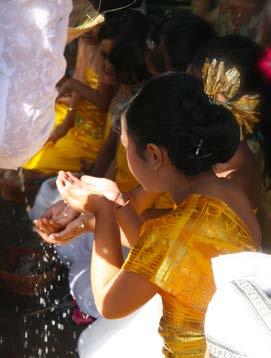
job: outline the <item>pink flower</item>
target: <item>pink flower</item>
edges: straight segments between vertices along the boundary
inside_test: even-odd
[[[263,57],[260,59],[259,64],[259,68],[260,70],[264,75],[266,77],[270,80],[271,80],[271,48],[267,49]]]

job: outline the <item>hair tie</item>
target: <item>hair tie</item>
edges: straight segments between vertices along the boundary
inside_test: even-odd
[[[253,133],[254,126],[259,122],[259,114],[256,109],[260,102],[260,98],[258,94],[252,95],[245,95],[240,98],[235,100],[233,99],[237,94],[240,87],[240,74],[236,67],[231,68],[226,71],[225,66],[223,61],[218,63],[216,59],[213,59],[211,63],[207,58],[202,70],[202,76],[204,84],[204,89],[209,98],[211,103],[218,105],[222,105],[231,111],[240,127],[241,137],[242,141],[246,135]]]

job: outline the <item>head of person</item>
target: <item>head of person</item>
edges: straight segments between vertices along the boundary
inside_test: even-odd
[[[195,54],[199,49],[202,44],[214,37],[214,31],[210,25],[198,16],[187,13],[179,13],[164,23],[159,32],[159,46],[164,55],[164,60],[166,71],[178,71],[185,72],[188,66],[192,60]]]
[[[239,144],[240,132],[235,120],[231,113],[223,107],[211,104],[208,97],[204,94],[201,82],[191,76],[184,73],[171,72],[156,77],[146,82],[136,95],[132,99],[121,119],[122,132],[121,138],[126,149],[128,165],[132,173],[147,191],[160,192],[167,191],[163,179],[169,174],[168,170],[176,170],[181,175],[185,176],[188,180],[205,172],[210,172],[215,164],[227,162],[233,156]]]
[[[119,83],[119,77],[120,67],[124,68],[127,64],[125,52],[126,52],[126,48],[123,44],[128,43],[135,43],[139,48],[143,46],[148,30],[149,23],[147,18],[141,12],[129,9],[117,12],[109,13],[105,15],[105,22],[101,28],[99,34],[100,48],[100,52],[104,60],[104,81],[108,83]],[[123,66],[121,65],[120,50],[124,56],[124,61]],[[138,61],[138,55],[132,62],[131,67],[133,67],[134,60]],[[111,53],[117,45],[117,47],[111,57]],[[116,71],[118,74],[118,78],[116,78]],[[122,44],[118,46],[118,43]]]
[[[265,79],[260,69],[259,62],[263,55],[263,51],[262,47],[250,39],[239,35],[228,35],[214,39],[203,45],[194,58],[187,72],[197,78],[202,79],[202,68],[206,58],[211,60],[215,58],[218,61],[224,61],[226,69],[233,67],[237,68],[240,74],[241,83],[237,97],[250,94],[259,94],[261,102],[258,110],[261,115],[259,124],[255,129],[260,135],[262,147],[264,152],[265,162],[265,171],[264,176],[269,182],[271,177],[271,154],[270,150],[271,136],[271,124],[270,120],[271,106],[271,87],[270,82]]]
[[[144,59],[144,42],[138,42],[122,40],[114,47],[108,58],[108,61],[105,66],[105,71],[110,72],[114,71],[114,75],[118,83],[121,84],[131,86],[137,85],[143,82],[148,79],[150,75],[147,69]]]
[[[146,39],[145,48],[145,60],[148,70],[153,76],[159,74],[166,72],[164,54],[160,45],[161,33],[162,28],[164,24],[168,21],[172,14],[159,13],[155,14],[151,17],[151,20],[148,35]]]
[[[105,58],[107,58],[115,45],[122,39],[127,38],[133,41],[140,41],[142,37],[145,39],[149,24],[146,16],[139,12],[131,9],[127,9],[121,11],[105,14],[105,22],[101,27],[99,33],[99,38],[101,55]]]

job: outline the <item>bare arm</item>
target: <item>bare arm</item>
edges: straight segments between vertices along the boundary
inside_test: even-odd
[[[98,107],[105,111],[108,110],[109,105],[114,93],[114,89],[112,86],[102,83],[99,85],[98,89],[95,89],[82,82],[78,80],[73,78],[74,79],[70,79],[65,82],[64,87],[61,91],[67,91],[68,89],[74,92],[75,92],[81,97],[89,101]]]
[[[91,268],[91,273],[92,287],[96,305],[100,313],[107,318],[112,319],[123,317],[131,313],[140,307],[152,298],[158,291],[157,287],[142,277],[138,275],[124,271],[121,267],[123,263],[119,229],[116,218],[116,214],[114,206],[107,201],[99,209],[95,214],[96,218],[95,235],[92,257]],[[105,216],[108,219],[104,220]]]
[[[115,158],[118,141],[118,136],[112,128],[108,136],[108,137],[99,152],[94,164],[91,174],[96,177],[104,177],[106,176],[106,172],[110,165],[113,159]]]
[[[67,134],[68,131],[74,126],[75,116],[75,110],[80,97],[76,92],[72,92],[68,103],[68,107],[73,110],[68,110],[67,114],[64,120],[58,127],[54,129],[50,136],[48,140],[54,143],[59,139]],[[84,74],[87,63],[87,48],[85,42],[80,39],[79,40],[77,54],[75,70],[74,74],[74,78],[80,80],[84,80]],[[69,81],[68,79],[65,83]]]

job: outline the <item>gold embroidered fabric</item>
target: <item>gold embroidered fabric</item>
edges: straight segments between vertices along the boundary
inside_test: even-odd
[[[75,117],[75,124],[72,130],[75,137],[85,143],[86,147],[93,146],[100,148],[105,136],[105,129],[107,113],[99,108],[89,101],[85,100],[81,100],[78,106]],[[85,72],[85,81],[90,87],[94,89],[98,89],[99,84],[99,80],[97,75],[88,67]]]
[[[241,133],[241,139],[243,140],[245,136],[252,133],[255,126],[259,121],[258,114],[256,110],[259,104],[260,100],[259,95],[244,95],[236,100],[235,97],[237,94],[240,87],[240,74],[236,67],[231,68],[226,71],[225,66],[223,61],[218,63],[215,58],[211,63],[207,58],[202,70],[202,76],[204,84],[204,88],[205,92],[214,103],[223,105],[231,111],[240,127]],[[223,101],[221,98],[222,95]]]
[[[178,207],[169,214],[159,218],[148,221],[142,227],[139,241],[132,249],[123,267],[127,271],[139,274],[158,286],[163,302],[163,315],[160,322],[159,332],[164,340],[163,354],[167,357],[204,358],[205,342],[203,330],[205,312],[215,289],[212,275],[211,258],[223,254],[245,251],[255,251],[255,246],[252,240],[250,233],[245,225],[233,211],[223,202],[214,198],[193,194],[185,199]]]

